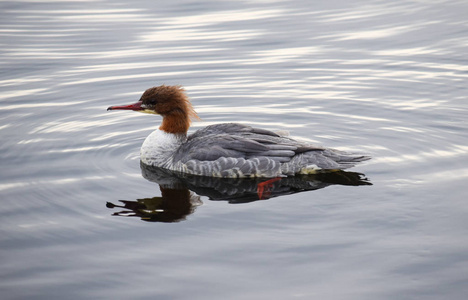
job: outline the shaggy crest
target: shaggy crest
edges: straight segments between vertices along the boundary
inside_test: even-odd
[[[163,116],[163,122],[160,129],[170,133],[186,133],[192,120],[200,120],[184,90],[181,86],[172,86],[160,85],[162,86],[153,87],[146,90],[142,95],[140,100],[147,110],[151,110]]]

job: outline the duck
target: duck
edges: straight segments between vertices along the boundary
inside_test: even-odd
[[[258,177],[271,178],[293,176],[304,174],[314,174],[318,172],[330,172],[348,169],[363,161],[370,159],[368,155],[347,152],[315,145],[292,138],[286,134],[237,123],[224,123],[211,125],[196,131],[188,136],[188,131],[192,121],[200,120],[191,103],[183,87],[179,85],[161,85],[147,89],[136,103],[125,105],[111,106],[106,110],[128,110],[158,115],[162,116],[162,121],[159,127],[146,137],[140,149],[140,159],[142,164],[170,170],[178,173],[211,177],[234,178],[251,178]]]

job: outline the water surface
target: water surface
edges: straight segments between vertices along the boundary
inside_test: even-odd
[[[0,291],[3,299],[87,299],[91,298],[172,299],[442,299],[464,299],[468,291],[468,208],[466,204],[467,150],[468,4],[464,1],[203,1],[158,1],[2,1],[0,24],[0,121],[0,159],[2,166],[0,178]],[[153,206],[166,200],[159,183],[150,180],[139,164],[139,148],[145,137],[158,126],[161,117],[128,112],[106,112],[107,106],[135,102],[146,88],[162,84],[183,84],[202,120],[193,124],[191,131],[219,122],[240,122],[273,130],[287,130],[294,137],[343,150],[357,150],[370,153],[374,159],[349,171],[363,173],[372,185],[353,185],[319,180],[318,189],[271,195],[264,201],[230,201],[185,189],[176,195],[185,213],[171,222],[154,222],[143,216],[119,213],[123,208],[109,206],[145,199]]]

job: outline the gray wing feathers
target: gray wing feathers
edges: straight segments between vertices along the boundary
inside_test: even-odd
[[[353,167],[356,164],[363,161],[369,160],[371,157],[367,155],[358,154],[354,153],[348,153],[346,152],[333,149],[327,149],[323,152],[326,157],[327,157],[333,160],[337,163],[339,164],[342,169]]]
[[[345,169],[350,168],[354,166],[359,162],[370,159],[369,156],[362,155],[349,153],[333,149],[326,149],[322,151],[311,151],[303,153],[300,157],[305,161],[301,162],[306,166],[307,164],[312,165],[316,165],[320,169],[328,170],[339,169]]]
[[[267,177],[290,175],[323,169],[328,170],[349,168],[362,161],[370,159],[368,156],[352,154],[337,150],[320,147],[297,141],[288,137],[279,135],[271,131],[234,123],[228,123],[209,126],[190,135],[187,140],[176,152],[173,158],[180,171],[200,175],[224,177],[260,176]]]
[[[221,157],[235,157],[235,158],[252,156],[267,152],[269,148],[257,142],[240,137],[224,134],[222,135],[209,135],[205,137],[201,137],[196,139],[191,139],[179,148],[174,159],[184,162],[192,159],[213,161]]]
[[[279,137],[279,135],[274,132],[245,125],[236,123],[223,123],[221,124],[217,124],[208,126],[195,132],[195,133],[191,135],[192,138],[196,138],[200,136],[204,136],[212,134],[220,134],[227,133],[231,134],[236,133],[254,133],[262,135],[266,135]]]
[[[209,126],[192,134],[182,146],[178,150],[175,154],[174,159],[176,161],[186,162],[193,159],[203,161],[205,160],[212,161],[222,157],[246,158],[246,159],[265,156],[277,161],[289,161],[296,153],[297,148],[302,145],[291,139],[285,137],[281,137],[276,133],[266,130],[254,128],[245,125],[232,123]]]

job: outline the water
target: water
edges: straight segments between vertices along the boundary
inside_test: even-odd
[[[468,4],[464,1],[202,1],[24,1],[1,1],[0,36],[0,132],[1,136],[0,215],[0,291],[3,299],[96,299],[100,298],[163,299],[465,299],[468,289],[468,208],[466,204],[467,150]],[[192,192],[185,185],[171,198],[140,168],[138,151],[143,139],[160,123],[160,117],[129,112],[106,112],[107,106],[134,102],[146,88],[162,84],[183,84],[203,121],[194,123],[191,131],[218,122],[241,122],[269,129],[288,130],[292,136],[344,150],[358,150],[370,153],[374,159],[350,171],[362,173],[372,185],[352,185],[315,178],[318,189],[296,193],[270,194],[266,201],[251,201],[234,201]],[[163,204],[180,213],[171,221],[150,222],[147,214],[132,216],[132,210],[112,206],[126,201],[135,207],[139,201],[153,208]]]

